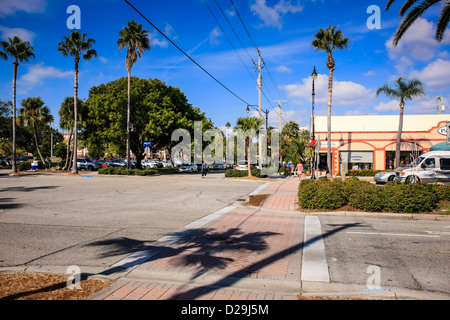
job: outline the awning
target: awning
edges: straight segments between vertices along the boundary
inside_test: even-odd
[[[439,143],[431,147],[430,146],[430,151],[450,151],[450,144],[447,144],[445,140],[444,142]]]

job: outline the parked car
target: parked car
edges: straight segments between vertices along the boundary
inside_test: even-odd
[[[88,170],[92,171],[96,170],[97,166],[91,159],[87,158],[77,158],[77,169],[82,170]]]
[[[212,168],[214,170],[225,170],[227,167],[228,166],[224,163],[215,163]]]
[[[432,151],[423,154],[407,167],[402,167],[395,170],[396,174],[396,180],[408,183],[415,183],[420,182],[444,184],[450,184],[450,151]]]
[[[31,156],[22,156],[20,157],[19,157],[15,160],[18,162],[23,162],[32,161],[33,159],[33,157]]]
[[[389,172],[380,172],[376,174],[375,173],[374,179],[375,183],[379,184],[386,183],[389,181],[393,181],[395,179],[396,175],[395,171],[391,171]]]
[[[192,163],[190,164],[184,164],[179,167],[179,172],[191,172],[189,173],[197,172],[198,170],[198,168],[196,164]]]
[[[160,161],[163,165],[164,168],[168,168],[172,167],[172,165],[170,161]]]
[[[156,161],[152,160],[145,159],[147,160],[142,160],[141,163],[142,167],[146,169],[151,169],[158,168],[162,167],[162,164],[158,164]]]
[[[0,158],[0,166],[8,166],[9,164],[9,163],[5,158],[1,157]]]
[[[236,170],[248,170],[248,161],[244,160],[240,160],[242,161],[238,161],[235,167]],[[253,169],[254,167],[254,165],[250,164],[250,168]]]
[[[110,165],[107,161],[103,160],[95,160],[97,161],[93,161],[100,167],[98,168],[103,168],[110,167]]]
[[[115,159],[111,161],[110,160],[110,164],[113,166],[118,167],[126,167],[126,163],[123,160],[119,159]]]

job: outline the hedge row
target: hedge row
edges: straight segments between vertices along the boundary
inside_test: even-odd
[[[343,181],[338,179],[332,180],[325,179],[311,180],[304,180],[299,184],[298,201],[301,208],[308,209],[327,209],[334,210],[342,207],[348,205],[356,209],[372,212],[381,212],[381,211],[410,213],[425,212],[431,211],[437,207],[437,203],[441,200],[450,201],[450,186],[436,185],[420,183],[416,184],[405,184],[398,182],[389,182],[382,187],[377,186],[367,181],[361,181],[356,178],[350,178]]]
[[[241,170],[231,169],[227,169],[225,173],[225,177],[247,177],[248,175],[248,170]],[[251,172],[252,176],[260,178],[262,177],[261,174],[261,170],[256,168],[255,168],[251,170]]]
[[[346,175],[347,176],[353,177],[362,176],[376,176],[374,175],[380,172],[389,172],[393,170],[373,170],[369,169],[367,170],[349,170]],[[341,171],[339,171],[337,175],[340,176],[341,176]]]
[[[127,169],[123,167],[108,167],[106,168],[100,168],[98,171],[99,174],[121,175],[137,175],[141,176],[152,175],[158,174],[158,171],[153,169],[144,170],[136,169]]]

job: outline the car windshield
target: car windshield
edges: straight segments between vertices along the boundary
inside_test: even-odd
[[[425,158],[423,157],[418,157],[416,160],[409,165],[407,166],[412,166],[414,167],[419,165]]]

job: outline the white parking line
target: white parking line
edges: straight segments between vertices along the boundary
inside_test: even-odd
[[[305,216],[304,229],[304,244],[302,261],[301,280],[304,281],[309,281],[330,282],[328,267],[325,254],[325,248],[319,218],[316,216]]]
[[[419,234],[408,234],[392,233],[374,232],[359,232],[355,231],[353,232],[349,231],[345,233],[352,234],[373,235],[379,235],[396,236],[400,236],[419,237],[430,237],[439,238],[439,235],[435,235],[427,234],[429,235]]]

